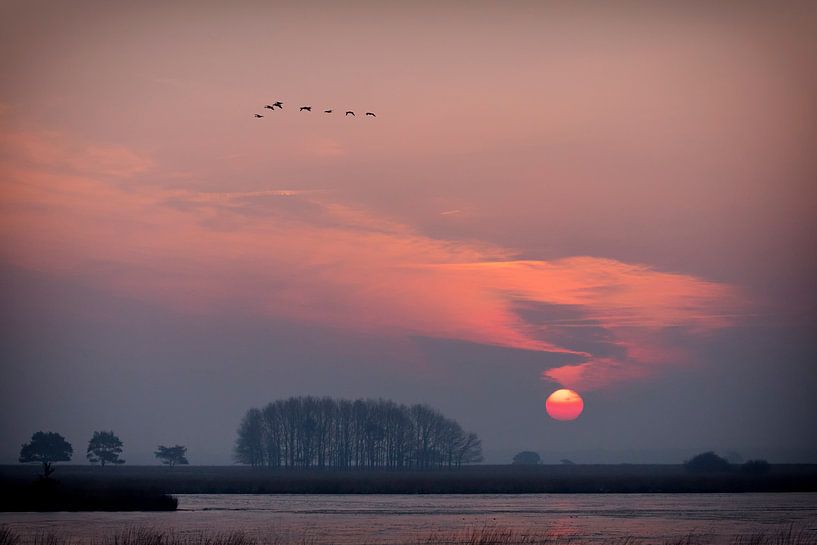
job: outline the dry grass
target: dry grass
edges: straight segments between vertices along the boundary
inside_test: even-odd
[[[22,538],[6,527],[0,527],[0,545],[259,545],[258,541],[241,532],[184,535],[147,528],[130,528],[107,537],[93,540],[89,542],[60,536],[53,533],[40,533],[28,539]]]
[[[486,526],[479,528],[472,528],[453,533],[432,533],[424,539],[418,541],[416,545],[440,545],[444,544],[461,545],[543,545],[556,543],[552,537],[546,534],[525,533],[506,528],[494,526]]]
[[[801,529],[790,526],[789,528],[773,533],[759,533],[743,536],[739,536],[734,539],[733,545],[817,545],[817,531]]]
[[[0,545],[16,545],[19,541],[17,535],[9,528],[5,526],[0,526]]]
[[[171,532],[166,532],[143,528],[130,528],[125,531],[96,543],[93,545],[257,545],[257,541],[240,532],[186,535],[182,536]]]
[[[0,545],[334,545],[330,543],[320,544],[310,539],[287,540],[275,535],[260,541],[241,532],[181,534],[140,527],[129,528],[107,537],[87,541],[62,537],[53,533],[41,533],[25,540],[6,526],[0,526]],[[412,545],[580,545],[586,542],[582,539],[574,536],[558,536],[546,533],[532,533],[496,526],[485,526],[452,533],[433,533],[424,538],[416,540]],[[735,536],[730,545],[817,545],[817,531],[791,527],[778,531]],[[660,545],[710,545],[709,541],[693,534],[679,538],[662,541]],[[651,540],[643,541],[633,537],[625,537],[601,542],[593,541],[594,545],[659,545]]]

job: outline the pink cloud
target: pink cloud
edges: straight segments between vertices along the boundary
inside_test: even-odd
[[[36,165],[37,169],[51,168],[59,172],[67,171],[88,174],[103,178],[109,177],[128,178],[144,172],[152,166],[152,161],[143,155],[139,154],[124,146],[116,145],[101,145],[79,144],[60,133],[51,131],[0,133],[0,148],[18,161]]]
[[[518,260],[513,250],[481,243],[434,239],[403,224],[331,198],[328,193],[276,189],[226,193],[168,190],[136,183],[123,187],[108,181],[107,177],[138,177],[154,165],[151,160],[120,146],[78,146],[57,134],[4,134],[4,147],[19,152],[17,159],[6,157],[0,198],[3,260],[24,267],[67,276],[125,296],[151,301],[184,312],[206,313],[233,309],[306,323],[315,323],[391,336],[430,336],[564,355],[576,362],[543,372],[543,378],[571,387],[589,389],[647,376],[663,365],[681,364],[688,359],[661,334],[679,327],[690,335],[703,335],[729,325],[745,305],[734,288],[687,275],[656,271],[648,266],[589,256],[549,260]],[[563,342],[564,328],[592,327],[606,332],[605,345],[618,352],[615,356]],[[570,323],[528,320],[516,310],[520,302],[572,308],[579,317]]]

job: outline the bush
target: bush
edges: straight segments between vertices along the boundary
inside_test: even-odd
[[[762,475],[766,474],[770,471],[771,467],[767,461],[762,459],[756,460],[750,460],[741,465],[741,472],[751,475]]]
[[[723,472],[730,471],[732,467],[727,460],[719,456],[713,452],[709,451],[695,456],[691,459],[684,462],[684,467],[689,471],[705,473],[716,472]]]
[[[535,452],[531,451],[522,451],[515,455],[512,463],[515,465],[537,465],[541,463],[541,459],[539,454]]]

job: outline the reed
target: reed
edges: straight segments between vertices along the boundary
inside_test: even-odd
[[[5,526],[0,526],[0,545],[14,545],[20,542],[19,541],[17,534],[12,531],[9,527]]]
[[[564,536],[546,533],[527,532],[498,526],[484,526],[471,528],[456,532],[435,532],[409,543],[392,545],[580,545],[587,543],[600,545],[817,545],[817,531],[793,527],[736,536],[730,540],[714,542],[700,536],[690,535],[661,541],[643,540],[633,537],[614,538],[600,541],[596,539],[589,541],[577,536]],[[54,533],[39,533],[31,537],[23,538],[7,526],[0,526],[0,545],[335,545],[331,542],[322,543],[308,538],[287,539],[274,535],[259,539],[240,532],[179,534],[175,532],[138,527],[130,527],[111,535],[87,541],[60,536]],[[378,545],[378,543],[361,541],[364,545]]]

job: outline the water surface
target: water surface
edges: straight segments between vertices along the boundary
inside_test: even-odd
[[[817,493],[794,494],[555,494],[492,495],[179,495],[179,511],[155,513],[0,513],[0,520],[25,536],[47,531],[80,538],[94,538],[112,534],[128,526],[147,526],[181,533],[243,531],[259,538],[262,542],[280,538],[296,540],[309,539],[321,544],[356,545],[362,542],[375,544],[410,543],[434,533],[450,533],[490,525],[571,538],[577,543],[597,543],[611,539],[629,537],[651,542],[694,534],[711,543],[729,543],[734,536],[761,531],[771,531],[791,525],[817,531]]]

